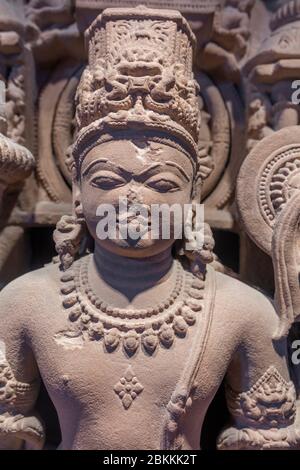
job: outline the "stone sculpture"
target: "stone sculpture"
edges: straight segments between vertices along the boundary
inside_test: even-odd
[[[288,336],[291,350],[293,350],[293,340],[299,340],[299,303],[300,299],[299,282],[299,177],[299,141],[300,135],[298,126],[290,126],[274,133],[257,144],[245,161],[241,169],[237,186],[237,202],[242,221],[247,231],[257,245],[272,258],[275,283],[275,305],[281,320],[277,335],[279,337],[284,335]],[[295,380],[298,398],[300,387],[300,379],[297,365],[291,361],[290,365]]]
[[[72,177],[73,213],[62,217],[53,236],[60,261],[28,274],[12,282],[0,293],[1,317],[0,445],[5,448],[41,447],[44,441],[44,426],[34,410],[41,376],[58,414],[62,437],[60,449],[197,449],[207,409],[225,376],[227,401],[232,420],[217,439],[219,449],[248,449],[295,448],[299,443],[299,435],[295,425],[297,396],[286,365],[286,341],[280,330],[281,321],[269,299],[259,292],[237,280],[217,272],[212,268],[214,242],[209,227],[204,224],[204,245],[198,245],[195,210],[201,198],[201,188],[212,167],[211,157],[200,141],[201,110],[197,100],[198,87],[192,73],[194,36],[187,22],[177,11],[138,8],[132,9],[108,9],[91,24],[85,35],[88,58],[76,95],[76,132],[73,144],[67,155]],[[190,204],[185,222],[190,229],[183,239],[175,239],[173,224],[169,238],[120,238],[101,240],[98,235],[98,205],[109,204],[116,207],[120,197],[128,200],[127,218],[134,228],[137,219],[132,210],[135,204],[143,204],[148,209],[154,204]],[[153,231],[148,211],[144,219],[147,234]],[[117,232],[121,231],[122,219],[117,211]]]

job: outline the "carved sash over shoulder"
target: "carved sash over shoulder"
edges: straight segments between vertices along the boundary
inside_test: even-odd
[[[194,385],[200,370],[207,343],[209,338],[213,314],[216,289],[216,278],[214,268],[207,266],[205,282],[205,298],[204,307],[202,311],[201,319],[198,323],[198,328],[188,361],[180,379],[175,389],[167,406],[167,413],[161,443],[161,449],[181,449],[183,444],[183,423],[187,409],[193,405],[193,395]]]

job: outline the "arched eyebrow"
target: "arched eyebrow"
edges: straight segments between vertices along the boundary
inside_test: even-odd
[[[191,178],[188,175],[182,167],[176,163],[171,161],[168,161],[164,162],[160,162],[154,163],[147,168],[143,170],[139,173],[135,175],[136,179],[146,179],[150,172],[150,175],[154,170],[159,169],[160,171],[164,169],[166,169],[166,167],[170,166],[178,170],[180,174],[184,177],[187,182],[189,182]]]
[[[153,163],[149,166],[137,174],[133,174],[124,168],[120,165],[113,164],[108,158],[101,158],[103,159],[98,159],[91,162],[83,172],[82,175],[83,177],[87,175],[95,166],[102,163],[108,165],[113,172],[125,174],[128,176],[134,176],[138,180],[143,180],[147,178],[147,176],[157,169],[162,170],[169,166],[175,168],[180,174],[188,182],[190,181],[190,177],[182,167],[178,164],[172,161],[161,162],[157,162]]]
[[[120,165],[117,165],[113,163],[107,158],[100,158],[91,162],[84,170],[82,174],[82,177],[86,176],[93,168],[102,163],[108,165],[109,169],[114,172],[120,174],[124,174],[129,175],[131,174]]]
[[[83,171],[81,176],[86,176],[86,175],[94,166],[99,164],[100,163],[108,163],[108,159],[104,158],[102,159],[97,159],[93,161],[89,164],[88,165]]]
[[[184,176],[187,181],[190,181],[191,178],[189,176],[186,172],[181,166],[174,162],[170,161],[166,161],[165,164],[169,166],[172,166],[178,169],[180,173]]]

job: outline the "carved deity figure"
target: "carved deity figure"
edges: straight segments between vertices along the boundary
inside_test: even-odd
[[[197,245],[196,209],[201,197],[201,185],[210,172],[211,163],[199,140],[201,117],[192,69],[194,37],[187,23],[177,11],[139,8],[133,9],[107,9],[91,25],[85,35],[89,62],[83,73],[76,97],[76,136],[67,156],[73,177],[73,215],[63,217],[56,227],[54,238],[60,261],[25,275],[9,284],[0,294],[0,444],[2,448],[43,447],[46,423],[42,423],[34,410],[41,379],[57,412],[62,438],[59,449],[199,449],[203,422],[208,408],[224,378],[231,422],[220,434],[217,445],[221,449],[296,448],[299,438],[295,424],[296,412],[295,390],[287,368],[285,337],[273,338],[279,327],[279,319],[270,300],[256,290],[213,269],[213,239],[208,226],[204,226],[204,244]],[[144,227],[148,237],[99,237],[99,225],[105,215],[100,210],[113,206],[116,210],[116,235],[121,234],[124,214],[118,212],[120,198],[127,201],[127,225],[134,227],[138,217],[132,209],[137,203],[147,208]],[[154,229],[149,213],[153,205],[162,204],[170,207],[175,204],[190,207],[179,227],[187,226],[183,237],[175,236],[177,227],[172,217],[169,237],[161,236],[164,217],[160,218],[158,237],[152,236]]]

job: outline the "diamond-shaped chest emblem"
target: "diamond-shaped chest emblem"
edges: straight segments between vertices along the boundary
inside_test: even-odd
[[[138,380],[134,373],[134,372],[131,366],[129,366],[126,371],[124,375],[114,387],[114,391],[119,397],[122,402],[124,409],[128,409],[136,398],[142,392],[144,388]]]

